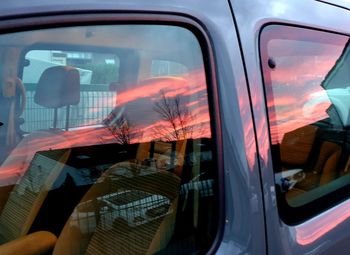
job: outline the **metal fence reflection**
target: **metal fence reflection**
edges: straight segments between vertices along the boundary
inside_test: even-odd
[[[116,98],[116,91],[109,91],[108,85],[99,84],[101,85],[81,85],[80,100],[78,105],[70,106],[69,124],[69,128],[72,128],[101,123],[104,118],[108,115],[115,106]],[[24,122],[21,127],[23,131],[30,132],[35,130],[52,128],[54,116],[54,110],[37,105],[34,101],[35,86],[31,84],[26,84],[26,90],[27,99],[26,108],[22,116]],[[58,109],[58,115],[57,128],[64,128],[66,120],[66,107]]]

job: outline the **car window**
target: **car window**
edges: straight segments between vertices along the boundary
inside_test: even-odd
[[[0,52],[2,88],[0,95],[0,187],[0,242],[5,243],[33,233],[58,237],[51,246],[51,254],[76,254],[179,253],[183,254],[204,253],[209,249],[215,237],[217,225],[217,170],[215,160],[215,147],[211,129],[204,55],[200,43],[194,33],[185,28],[169,25],[124,25],[80,26],[34,30],[0,35]]]
[[[302,28],[277,25],[271,25],[264,29],[261,36],[261,57],[265,86],[275,178],[276,187],[279,200],[279,205],[282,216],[287,222],[294,223],[304,220],[328,208],[349,196],[348,188],[350,181],[348,173],[349,163],[348,133],[349,119],[349,92],[348,73],[347,69],[349,64],[349,38],[342,35]]]

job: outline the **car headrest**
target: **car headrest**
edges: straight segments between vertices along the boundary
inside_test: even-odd
[[[79,72],[76,68],[68,66],[55,66],[49,68],[45,70],[41,76],[37,85],[36,90],[34,97],[34,102],[44,107],[53,108],[57,108],[69,105],[75,105],[79,103],[80,99],[80,77]]]

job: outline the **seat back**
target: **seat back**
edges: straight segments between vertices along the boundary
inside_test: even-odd
[[[46,197],[49,190],[64,166],[70,154],[70,150],[58,150],[56,151],[48,151],[49,155],[44,152],[35,155],[29,168],[11,192],[0,217],[0,243],[4,243],[18,238],[27,234]]]
[[[153,254],[166,246],[172,235],[174,228],[180,184],[180,178],[174,174],[166,171],[159,171],[153,167],[141,166],[137,175],[119,174],[116,168],[121,167],[117,164],[107,171],[103,177],[88,191],[70,217],[59,237],[53,255],[64,254],[136,254]]]
[[[187,143],[187,139],[183,140],[179,140],[170,142],[155,142],[154,147],[154,153],[153,158],[155,159],[157,167],[161,169],[173,169],[175,173],[179,176],[181,176],[183,166],[184,162],[184,157]]]
[[[282,164],[293,165],[302,165],[306,164],[311,152],[315,139],[318,127],[311,125],[305,126],[292,131],[285,134],[282,140],[280,147],[280,155]]]
[[[325,141],[322,145],[320,151],[318,159],[314,169],[315,172],[320,175],[319,184],[319,185],[323,185],[330,182],[336,178],[338,173],[337,170],[338,163],[341,156],[342,150],[341,146],[335,143],[327,141]]]

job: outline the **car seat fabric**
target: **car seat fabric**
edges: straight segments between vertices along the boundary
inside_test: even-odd
[[[280,152],[282,164],[297,165],[302,165],[306,163],[308,159],[314,143],[318,127],[311,125],[305,126],[292,131],[285,134],[282,140],[280,147]]]
[[[320,153],[318,161],[315,167],[315,169],[321,176],[320,175],[319,185],[323,185],[331,181],[336,178],[338,171],[337,173],[337,168],[340,157],[342,152],[342,148],[338,145],[332,142],[327,141],[322,144]]]
[[[2,245],[0,245],[0,255],[29,255],[48,254],[52,251],[57,239],[55,235],[49,232],[45,231],[38,231],[12,241]]]
[[[310,190],[322,185],[326,184],[330,182],[336,178],[338,173],[337,168],[338,164],[342,151],[341,146],[332,142],[326,141],[322,143],[318,156],[317,160],[314,166],[310,170],[305,172],[305,178],[301,181],[296,184],[295,187],[300,189],[306,191]]]
[[[154,158],[156,161],[157,168],[162,169],[168,169],[166,170],[173,169],[174,173],[181,177],[184,163],[185,152],[187,143],[187,139],[183,139],[185,140],[180,140],[169,142],[155,142],[154,149]]]
[[[324,172],[324,167],[327,163],[327,161],[333,156],[331,155],[337,154],[342,151],[341,147],[335,143],[327,141],[326,141],[322,143],[318,157],[317,161],[314,168],[314,171],[320,173]],[[334,164],[332,164],[333,166],[332,168],[334,169],[335,168]]]
[[[70,154],[70,150],[58,150],[56,151],[50,151],[50,157],[45,156],[45,152],[36,154],[29,168],[11,192],[0,217],[0,243],[5,243],[18,238],[27,234],[38,212],[46,197],[49,190],[64,166]]]
[[[180,183],[180,178],[174,174],[167,171],[160,171],[153,167],[141,166],[137,174],[122,171],[118,172],[117,168],[122,166],[116,164],[116,166],[107,171],[103,177],[88,191],[74,211],[60,235],[53,254],[72,254],[151,254],[165,247],[171,238],[174,227]],[[113,200],[114,196],[115,207],[105,201],[109,199]],[[132,196],[126,195],[130,191]],[[145,194],[147,198],[142,198]],[[140,211],[140,207],[145,209]]]

